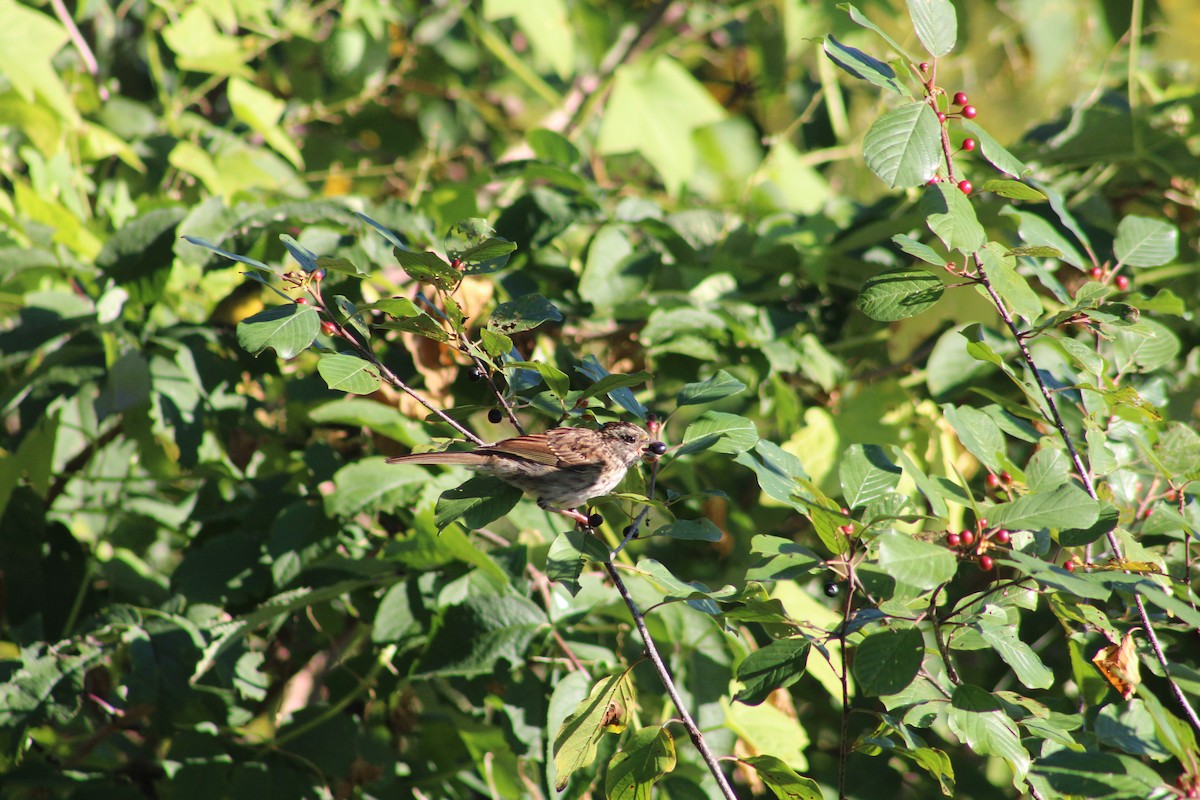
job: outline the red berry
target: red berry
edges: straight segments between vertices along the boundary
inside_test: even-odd
[[[934,175],[927,181],[927,185],[934,185],[938,184],[941,180],[940,176]]]
[[[937,114],[937,118],[940,123],[945,123],[947,120],[947,115],[944,113],[939,111]]]
[[[326,320],[321,323],[322,332],[328,336],[333,336],[337,334],[337,326],[331,321]]]
[[[319,282],[323,280],[326,276],[326,269],[319,269],[313,273],[313,280]]]
[[[1114,280],[1114,284],[1118,290],[1124,291],[1128,289],[1130,282],[1127,276],[1123,275],[1118,275]]]
[[[298,305],[305,305],[309,304],[309,300],[305,297],[301,296],[301,297],[296,298],[295,303]]]
[[[961,537],[956,533],[950,533],[947,537],[947,545],[950,547],[958,547],[961,543]]]
[[[1000,477],[993,473],[989,473],[986,478],[985,481],[987,487],[993,489],[998,488],[1001,482]]]
[[[1092,268],[1089,272],[1089,274],[1093,280],[1101,280],[1104,275],[1104,270],[1100,267],[1097,266]]]
[[[1168,502],[1174,502],[1177,500],[1178,496],[1177,492],[1173,489],[1168,489],[1164,494],[1164,499]]]
[[[961,110],[961,114],[964,118],[969,119],[973,119],[977,115],[977,111],[975,107],[970,105],[964,105]]]
[[[968,103],[967,95],[963,92],[960,91],[955,94],[952,101],[954,105],[960,106],[964,106]]]
[[[930,66],[928,62],[920,62],[919,67],[920,72],[925,73],[929,71]]]
[[[963,141],[962,146],[962,150],[970,152],[976,148],[976,140],[972,138],[968,138]]]
[[[1011,533],[1006,529],[1000,528],[993,532],[992,537],[998,544],[1008,544],[1011,539]]]
[[[1069,560],[1063,563],[1063,568],[1069,572],[1074,572],[1076,568],[1076,564],[1073,560]]]
[[[988,522],[986,518],[980,518],[977,522],[977,527],[982,530],[988,526]]]
[[[1013,481],[1011,474],[1006,471],[1002,471],[1000,475],[1001,481],[1006,485],[1011,485]]]
[[[973,191],[973,186],[970,181],[964,180],[957,184],[958,188],[965,194],[969,194]]]
[[[990,556],[984,555],[979,558],[978,564],[980,568],[985,571],[989,571],[993,569],[994,565],[993,559]]]
[[[963,530],[960,536],[962,543],[967,546],[972,545],[975,541],[975,533],[969,530]]]

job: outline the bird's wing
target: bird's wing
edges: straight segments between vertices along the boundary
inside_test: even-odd
[[[533,462],[561,468],[587,465],[594,457],[571,445],[570,440],[576,431],[570,428],[557,428],[541,433],[528,435],[498,442],[485,448],[491,451],[523,458]]]

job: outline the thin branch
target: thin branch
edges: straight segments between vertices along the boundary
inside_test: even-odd
[[[681,720],[691,740],[708,767],[726,800],[737,800],[737,797],[723,772],[717,759],[708,746],[706,740],[690,714],[674,683],[673,679],[648,630],[643,615],[620,576],[616,567],[611,561],[605,561],[603,566],[626,604],[642,639],[645,650],[678,713]]]
[[[1092,477],[1085,467],[1071,436],[1059,412],[1052,393],[1045,383],[1023,338],[1019,336],[1015,321],[988,279],[981,259],[977,254],[974,260],[982,283],[1005,323],[1012,333],[1024,360],[1040,390],[1053,418],[1054,424],[1070,455],[1076,471],[1090,497],[1094,500],[1099,500]],[[1200,733],[1200,717],[1176,681],[1172,678],[1169,664],[1145,607],[1144,601],[1134,587],[1132,591],[1142,625],[1173,694],[1195,730]],[[1122,549],[1113,529],[1106,532],[1106,539],[1115,558],[1123,560]]]
[[[98,75],[99,69],[97,60],[78,28],[62,0],[50,0],[56,16],[65,29],[72,44],[79,53],[84,63],[87,72],[94,76]]]

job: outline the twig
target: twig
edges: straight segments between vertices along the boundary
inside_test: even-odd
[[[75,23],[62,0],[51,0],[51,5],[57,17],[66,30],[69,38],[83,60],[87,72],[93,76],[98,75],[99,69],[97,60]]]
[[[840,648],[841,666],[839,676],[842,698],[838,762],[838,800],[846,800],[846,769],[849,753],[849,722],[850,708],[849,685],[849,656],[846,631],[853,604],[853,581],[850,581],[850,588],[845,594],[842,624],[838,627],[837,636]]]
[[[614,564],[610,561],[605,561],[603,566],[626,604],[642,639],[644,648],[679,715],[689,737],[705,762],[721,790],[722,796],[728,800],[737,800],[736,795],[723,772],[717,759],[708,746],[706,740],[690,714],[674,683],[673,679],[656,646],[647,628],[643,615],[620,576]]]

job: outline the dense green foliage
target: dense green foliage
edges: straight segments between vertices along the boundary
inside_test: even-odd
[[[1200,797],[1196,576],[1200,419],[1200,215],[1200,13],[1184,0],[984,3],[914,0],[836,6],[793,1],[613,3],[591,1],[79,4],[77,10],[0,0],[0,406],[0,797],[878,797],[882,785],[901,797]],[[582,532],[490,478],[384,461],[414,448],[617,418],[654,422],[669,451],[596,505],[605,523]]]

